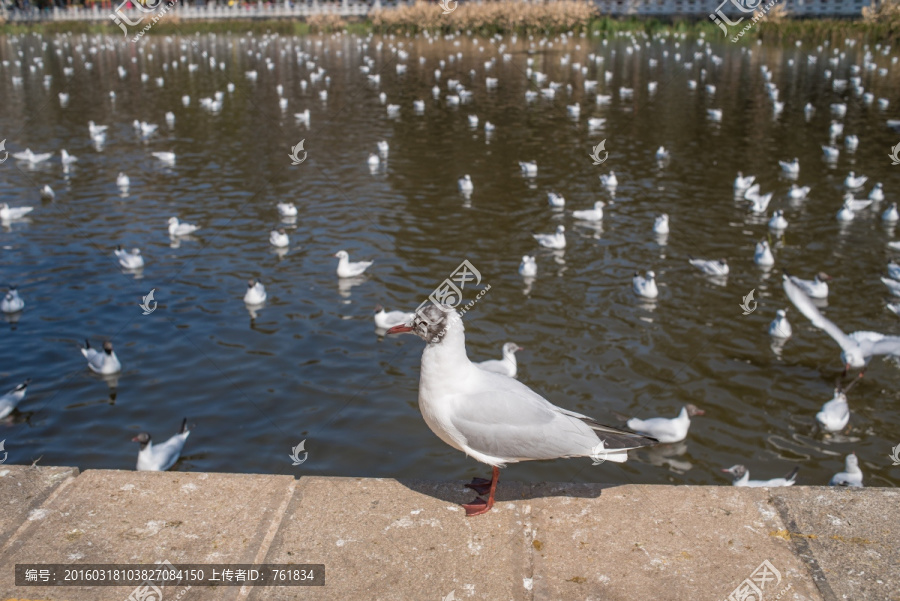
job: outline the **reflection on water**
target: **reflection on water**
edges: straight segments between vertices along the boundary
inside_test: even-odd
[[[298,474],[285,455],[304,438],[311,450],[301,473],[467,480],[481,467],[436,439],[422,421],[416,404],[420,342],[373,331],[371,306],[413,310],[465,258],[477,267],[492,290],[465,315],[467,340],[472,360],[490,359],[507,339],[529,348],[518,377],[555,403],[609,422],[612,415],[672,415],[688,401],[706,410],[683,443],[642,451],[629,464],[589,469],[588,459],[511,465],[507,479],[728,484],[718,469],[743,462],[757,478],[779,476],[800,463],[800,483],[824,485],[853,449],[871,483],[897,484],[886,458],[900,427],[900,367],[878,358],[850,396],[851,430],[827,437],[811,427],[840,370],[837,344],[792,311],[793,339],[775,342],[766,333],[776,310],[788,306],[778,281],[783,267],[804,278],[823,270],[834,277],[825,311],[841,327],[897,333],[900,323],[885,307],[884,270],[896,231],[879,217],[900,190],[900,177],[884,154],[897,142],[885,125],[888,112],[831,82],[862,62],[866,49],[855,45],[829,65],[830,49],[715,44],[705,53],[691,39],[657,38],[647,46],[624,35],[610,41],[574,36],[530,48],[531,40],[246,36],[146,37],[139,46],[97,36],[0,37],[0,135],[10,152],[54,153],[43,163],[9,160],[0,166],[5,203],[36,208],[25,220],[2,223],[0,269],[26,300],[25,313],[5,316],[0,379],[6,388],[33,377],[27,398],[0,431],[13,462],[133,469],[135,432],[165,433],[184,414],[197,424],[178,469]],[[113,387],[87,373],[76,344],[85,337],[113,339],[125,370]],[[852,170],[874,182],[883,182],[886,200],[838,224],[846,174]],[[877,98],[898,98],[898,71],[885,54],[871,51],[878,70],[862,69],[859,82]],[[845,103],[844,134],[859,136],[859,148],[826,162],[832,103]],[[744,199],[732,201],[734,176],[740,171],[774,194],[766,214],[753,215]],[[376,261],[363,278],[338,279],[332,255],[339,247]],[[660,299],[648,304],[631,293],[631,275],[652,268],[659,274]],[[111,253],[119,243],[140,248],[147,264],[137,272],[122,272]],[[262,278],[271,294],[264,308],[242,306],[248,277]],[[728,278],[705,277],[688,263],[688,256],[729,261]],[[539,249],[530,232],[549,232],[566,225],[566,251]],[[169,239],[165,223],[174,214],[203,228],[197,235]],[[755,243],[765,238],[771,243],[777,264],[767,271],[752,263]],[[294,246],[273,250],[265,238],[276,222],[289,227]],[[605,200],[604,221],[592,225],[571,216]],[[538,276],[522,278],[517,270],[522,254],[537,256]],[[781,237],[771,234],[766,223],[781,208],[790,224]],[[160,309],[143,317],[137,305],[155,287]],[[654,218],[665,211],[671,218],[669,235],[653,234]],[[745,317],[738,304],[756,288],[760,306]],[[797,177],[786,177],[778,163],[797,157],[801,167]],[[308,158],[297,166],[286,155],[303,139]],[[599,166],[588,156],[602,139],[609,157]],[[298,216],[280,219],[277,202],[295,202]],[[476,193],[460,195],[456,180],[469,173]],[[806,200],[788,197],[792,184],[811,187]],[[566,197],[564,210],[548,207],[550,190]],[[778,113],[764,85],[770,80],[780,89]],[[523,177],[519,161],[536,161],[537,174]],[[105,134],[91,137],[86,122],[109,126]],[[55,201],[39,200],[44,184],[56,190]],[[62,147],[79,159],[62,169]],[[528,83],[528,69],[547,78],[538,86]],[[380,140],[389,142],[390,155],[375,155]],[[447,87],[450,78],[461,81],[465,93]],[[135,130],[134,120],[162,127]]]

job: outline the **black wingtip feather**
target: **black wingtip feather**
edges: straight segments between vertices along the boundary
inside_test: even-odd
[[[180,433],[185,433],[187,430],[187,420],[186,416],[183,420],[182,427],[181,425]]]
[[[799,471],[800,467],[796,466],[786,477],[785,475],[785,479],[790,480],[794,480],[796,477]]]

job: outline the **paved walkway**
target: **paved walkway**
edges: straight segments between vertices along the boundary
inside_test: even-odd
[[[856,490],[803,487],[774,489],[692,486],[500,483],[493,512],[469,519],[457,505],[474,497],[459,483],[207,473],[157,473],[0,465],[0,600],[125,601],[135,587],[15,587],[15,563],[230,563],[318,563],[326,565],[326,587],[167,587],[161,601],[236,600],[271,601],[293,599],[432,601],[617,600],[724,600],[755,573],[754,585],[765,584],[763,600],[900,599],[900,490],[871,488]]]

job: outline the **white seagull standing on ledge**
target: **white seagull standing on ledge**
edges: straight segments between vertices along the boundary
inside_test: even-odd
[[[463,321],[451,307],[432,304],[421,310],[411,322],[391,328],[388,333],[414,332],[427,343],[422,356],[419,389],[419,406],[426,423],[439,438],[452,447],[493,468],[491,481],[475,478],[468,486],[480,495],[489,494],[487,502],[479,498],[464,506],[467,516],[485,514],[492,508],[500,467],[522,461],[578,457],[596,457],[615,462],[626,462],[628,450],[656,444],[656,439],[602,425],[590,417],[555,406],[522,383],[507,376],[486,371],[470,361],[466,354]]]

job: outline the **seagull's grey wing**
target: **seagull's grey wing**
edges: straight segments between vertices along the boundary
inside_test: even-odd
[[[783,279],[783,287],[788,297],[798,310],[811,321],[813,325],[824,331],[836,341],[845,352],[859,347],[857,343],[843,332],[839,327],[822,315],[822,314],[812,301],[786,274]]]
[[[877,355],[893,355],[900,356],[900,336],[885,336],[876,341],[869,339],[859,345],[865,357]]]
[[[161,471],[165,471],[175,463],[180,455],[180,453],[184,446],[186,439],[190,432],[189,431],[183,434],[176,434],[164,442],[153,446],[153,452],[154,460],[160,464]]]
[[[484,454],[514,460],[533,460],[569,457],[589,456],[602,438],[606,449],[626,449],[652,444],[647,438],[604,426],[585,416],[556,407],[523,384],[510,378],[483,371],[484,376],[479,381],[479,390],[456,399],[451,422],[465,438],[469,447]]]

